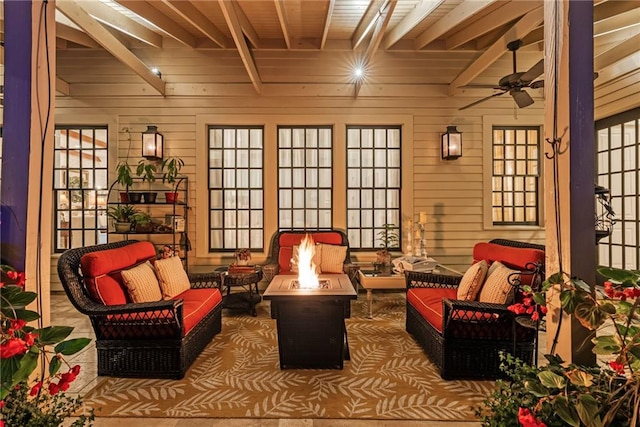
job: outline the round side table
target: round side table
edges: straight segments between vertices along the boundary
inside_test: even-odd
[[[261,297],[258,288],[258,283],[263,279],[263,274],[261,270],[256,270],[255,272],[245,273],[226,273],[223,277],[223,308],[232,309],[241,309],[246,311],[250,311],[253,316],[257,316],[255,305],[261,301]],[[242,287],[242,290],[235,292],[230,292],[234,288]]]

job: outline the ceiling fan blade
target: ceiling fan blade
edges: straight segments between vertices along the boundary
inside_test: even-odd
[[[539,76],[544,72],[544,59],[542,59],[532,67],[526,72],[522,75],[520,76],[520,80],[524,82],[530,82],[532,81]]]
[[[544,80],[539,80],[535,81],[530,84],[529,83],[529,87],[535,89],[544,87]]]
[[[526,91],[518,89],[514,89],[509,92],[520,109],[528,106],[534,103],[534,101],[530,95]]]
[[[507,92],[499,92],[478,100],[474,102],[463,107],[459,108],[459,110],[463,110],[474,106],[480,103],[488,100],[494,97],[502,95]]]

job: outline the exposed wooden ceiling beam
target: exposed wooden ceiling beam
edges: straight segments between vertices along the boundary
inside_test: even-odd
[[[540,1],[525,1],[510,1],[478,20],[462,29],[446,39],[446,49],[453,49],[466,43],[492,30],[510,22],[522,16],[531,10],[540,5]]]
[[[597,81],[598,86],[606,84],[626,74],[640,69],[640,52],[637,52],[607,67],[598,70],[599,75]]]
[[[415,49],[421,49],[456,26],[475,15],[497,0],[466,0],[446,15],[431,26],[417,37],[414,42]]]
[[[628,39],[614,47],[598,55],[594,59],[594,70],[600,70],[617,62],[622,60],[628,56],[640,51],[640,34]]]
[[[443,2],[443,0],[423,0],[418,4],[392,29],[388,33],[383,42],[383,48],[388,49],[395,44],[427,17],[430,15],[433,10]]]
[[[183,28],[176,24],[174,20],[163,14],[151,5],[144,1],[138,0],[113,0],[115,1],[131,11],[143,17],[171,37],[188,47],[195,48],[196,44],[195,37]]]
[[[366,50],[362,63],[365,68],[370,64],[383,38],[385,31],[388,26],[390,19],[397,4],[397,0],[389,0],[384,7],[379,18],[378,18],[371,38]],[[362,86],[362,79],[356,83],[354,96],[357,97]]]
[[[95,19],[121,32],[152,46],[162,48],[162,36],[112,8],[102,2],[90,0],[88,1],[84,0],[77,3]]]
[[[542,7],[538,7],[524,16],[515,24],[498,40],[483,53],[469,66],[452,81],[449,86],[449,94],[452,95],[458,90],[458,88],[467,84],[498,59],[507,51],[507,44],[512,41],[521,39],[540,24],[544,19]]]
[[[387,3],[387,0],[371,0],[368,7],[355,30],[351,39],[352,49],[356,49],[375,26],[378,20],[381,11]]]
[[[594,36],[598,37],[614,31],[619,31],[632,26],[640,25],[640,9],[635,9],[630,11],[629,11],[605,20],[594,23]]]
[[[594,22],[600,22],[618,15],[640,7],[640,3],[636,0],[628,0],[626,1],[605,1],[594,6]]]
[[[640,33],[640,25],[636,26],[628,27],[616,32],[610,32],[606,34],[600,36],[594,37],[594,47],[596,54],[601,53],[611,48]]]
[[[236,9],[234,5],[235,0],[219,0],[220,6],[241,58],[254,87],[257,93],[261,94],[262,88],[262,83],[255,63],[245,39],[236,13]]]
[[[78,44],[82,46],[93,48],[100,48],[99,44],[97,43],[90,37],[85,33],[81,31],[76,29],[60,23],[56,23],[56,37]]]
[[[320,45],[320,49],[324,49],[328,35],[332,17],[335,4],[335,0],[329,0],[328,5],[327,12],[325,16],[325,19],[323,27],[323,31],[321,40]]]
[[[59,77],[56,77],[56,82],[55,86],[56,92],[64,96],[69,96],[70,94],[70,88],[69,83]]]
[[[81,28],[107,51],[120,61],[131,69],[161,94],[165,95],[165,82],[159,78],[139,59],[121,43],[105,28],[90,16],[82,7],[72,0],[57,0],[56,6],[63,14]]]
[[[233,2],[235,10],[243,32],[247,38],[254,48],[259,48],[261,44],[260,42],[260,38],[241,7],[237,2]]]
[[[285,11],[284,0],[274,0],[276,11],[285,42],[288,49],[291,49],[292,44],[291,37],[289,33],[288,24]]]
[[[224,33],[219,29],[199,10],[189,1],[179,0],[164,0],[164,3],[168,5],[173,11],[179,15],[196,28],[208,38],[222,48],[226,48],[230,45],[230,41]]]

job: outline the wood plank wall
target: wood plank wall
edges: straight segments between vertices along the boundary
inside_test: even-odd
[[[56,100],[56,122],[60,124],[117,123],[116,129],[111,129],[111,142],[116,137],[118,147],[112,146],[111,168],[127,155],[128,134],[121,129],[128,128],[132,131],[131,151],[135,163],[139,158],[141,133],[149,123],[157,125],[166,138],[165,156],[180,156],[186,164],[183,170],[190,178],[190,205],[208,202],[195,197],[197,185],[206,185],[205,177],[196,176],[196,145],[206,142],[197,140],[196,122],[201,116],[238,115],[259,124],[273,117],[292,117],[303,115],[332,119],[338,116],[348,124],[350,117],[372,116],[379,119],[388,116],[410,117],[413,123],[412,151],[404,154],[403,170],[407,170],[414,187],[406,196],[415,221],[419,212],[426,211],[429,218],[427,237],[429,254],[457,270],[465,270],[470,263],[473,243],[499,237],[544,243],[544,227],[512,228],[491,228],[484,225],[483,217],[486,213],[484,191],[489,184],[482,165],[488,161],[482,145],[491,142],[483,139],[483,117],[503,117],[506,125],[518,124],[522,118],[543,123],[542,91],[532,91],[537,103],[525,109],[516,109],[510,96],[506,95],[461,112],[458,108],[492,92],[488,90],[468,90],[460,96],[449,97],[447,84],[476,54],[426,52],[418,57],[405,53],[379,53],[358,98],[353,98],[353,85],[349,81],[349,64],[354,56],[352,52],[298,52],[286,55],[280,52],[260,52],[255,58],[264,84],[262,95],[256,95],[236,52],[195,50],[166,48],[161,50],[139,49],[135,53],[150,66],[158,66],[167,85],[167,96],[163,97],[107,53],[99,51],[73,50],[60,51],[58,57],[58,75],[70,83],[71,97],[58,96]],[[463,157],[454,161],[441,161],[439,151],[440,135],[448,125],[456,125],[463,134]],[[482,82],[494,83],[504,74],[500,66],[510,67],[510,57],[504,57],[479,77]],[[206,219],[198,217],[193,209],[189,218],[190,241],[195,245],[197,233],[205,233]],[[197,258],[195,250],[190,253],[190,263],[203,269],[229,259]],[[522,54],[522,68],[530,66],[536,59]],[[358,254],[360,260],[373,260],[373,254]]]

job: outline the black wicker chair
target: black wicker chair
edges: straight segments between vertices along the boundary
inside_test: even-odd
[[[442,333],[427,321],[411,304],[407,303],[406,330],[416,339],[432,362],[437,366],[443,379],[494,379],[506,376],[500,369],[500,352],[508,352],[528,363],[532,363],[537,339],[537,329],[526,327],[515,321],[516,315],[507,309],[507,305],[486,303],[475,301],[447,299],[443,299]],[[457,289],[462,277],[436,274],[405,271],[407,288],[444,288]],[[533,275],[531,283],[540,283],[544,275],[544,265],[531,263],[526,267],[532,269],[521,273]],[[500,239],[490,242],[516,248],[527,248],[544,250],[544,246]],[[510,278],[512,286],[520,286],[518,279]]]
[[[96,344],[98,359],[98,375],[122,377],[155,378],[183,378],[187,369],[205,347],[221,329],[221,317],[222,303],[212,310],[185,336],[182,331],[183,319],[183,300],[168,300],[146,303],[130,303],[121,305],[109,306],[94,302],[86,291],[80,267],[80,261],[83,255],[92,252],[123,247],[136,241],[125,241],[67,250],[60,256],[57,267],[59,276],[67,296],[76,309],[90,318],[96,337]],[[192,288],[220,288],[221,280],[219,273],[189,275]]]

